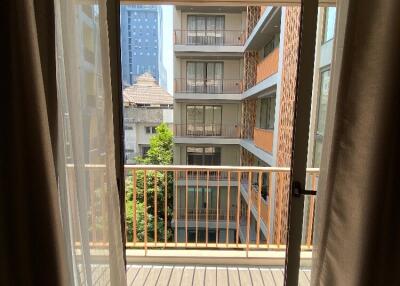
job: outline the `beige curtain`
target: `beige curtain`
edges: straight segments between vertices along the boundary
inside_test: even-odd
[[[338,1],[338,25],[332,82],[326,133],[323,150],[324,162],[321,167],[317,205],[313,268],[312,273],[312,285],[399,285],[400,255],[400,145],[398,124],[400,120],[399,56],[400,46],[400,0],[373,1],[353,0],[351,1]]]
[[[57,71],[59,114],[59,141],[60,159],[58,163],[60,177],[61,203],[63,210],[63,222],[65,226],[65,237],[70,244],[72,274],[76,285],[122,285],[126,283],[121,232],[119,200],[116,182],[112,95],[106,0],[90,0],[82,1],[56,0],[56,31]]]
[[[0,2],[1,59],[2,78],[1,76],[0,134],[0,285],[72,285],[68,264],[68,254],[64,237],[57,186],[57,96],[55,66],[55,33],[53,0],[17,0]]]

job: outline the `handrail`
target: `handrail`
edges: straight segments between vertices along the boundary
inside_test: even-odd
[[[150,248],[184,247],[189,248],[241,248],[247,252],[252,249],[284,249],[285,240],[272,234],[283,230],[282,218],[286,212],[286,201],[280,190],[277,189],[278,179],[287,178],[290,173],[290,167],[232,166],[170,165],[135,165],[125,164],[126,188],[126,213],[127,247],[144,248],[144,254]],[[106,171],[106,164],[85,164],[75,166],[88,169],[86,173],[90,195],[90,209],[89,218],[92,222],[90,238],[90,243],[105,243],[103,230],[97,226],[96,219],[107,216],[107,186],[104,182]],[[303,245],[306,249],[311,249],[314,219],[315,197],[306,199],[305,218],[305,233]],[[319,168],[307,168],[307,189],[316,190],[319,173]],[[67,174],[68,184],[74,194],[74,164],[67,164]],[[239,236],[240,229],[245,231]],[[74,200],[70,203],[75,204]]]
[[[182,123],[180,124],[174,124],[174,136],[177,137],[185,136],[192,137],[221,137],[236,138],[240,138],[241,134],[241,123],[232,124],[196,123]]]
[[[209,78],[201,78],[193,79],[184,77],[182,78],[175,78],[174,83],[174,88],[175,92],[195,93],[218,94],[231,94],[241,93],[243,90],[243,79],[227,79],[223,78],[219,79]]]
[[[191,45],[196,45],[229,46],[239,46],[244,44],[245,40],[245,32],[242,30],[215,29],[213,30],[193,30],[175,29],[174,32],[174,44]]]

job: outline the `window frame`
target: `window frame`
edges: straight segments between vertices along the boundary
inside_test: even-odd
[[[221,136],[222,134],[222,122],[223,106],[221,105],[196,104],[195,104],[187,104],[185,109],[186,117],[186,124],[185,128],[186,132],[187,135],[191,135],[188,127],[193,124],[195,132],[197,132],[197,127],[196,129],[197,122],[197,118],[195,118],[194,123],[189,123],[188,116],[188,108],[192,107],[195,109],[199,107],[202,107],[202,112],[201,135],[199,136]],[[206,107],[212,107],[213,111],[213,116],[211,126],[212,124],[212,130],[211,135],[207,134],[206,129]],[[216,124],[215,117],[215,111],[216,107],[220,109],[220,113],[219,124]]]

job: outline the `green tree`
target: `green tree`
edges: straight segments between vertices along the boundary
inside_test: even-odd
[[[147,153],[145,157],[140,157],[136,158],[138,163],[144,164],[163,165],[167,165],[172,164],[173,156],[173,135],[167,124],[163,123],[156,127],[156,134],[150,138],[150,148]]]
[[[158,241],[164,241],[164,232],[165,210],[164,206],[165,200],[165,189],[167,189],[167,239],[170,239],[173,235],[170,223],[172,218],[173,210],[173,175],[171,172],[155,171],[146,171],[146,177],[143,170],[136,171],[136,218],[137,242],[144,241],[145,228],[144,223],[145,210],[147,213],[147,241],[154,241],[154,235],[155,215],[157,216],[157,233]],[[150,139],[150,148],[146,156],[136,158],[137,162],[141,164],[163,165],[172,164],[173,152],[172,132],[164,122],[156,128],[156,134]],[[128,241],[133,241],[133,177],[131,172],[127,177],[125,185],[126,187],[126,209],[127,235]],[[146,210],[144,207],[144,196],[145,182],[146,184]],[[157,213],[155,214],[154,201],[157,197]],[[157,191],[157,196],[154,195]]]

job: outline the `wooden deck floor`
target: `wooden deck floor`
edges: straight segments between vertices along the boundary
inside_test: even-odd
[[[127,276],[128,286],[153,285],[184,286],[188,285],[217,286],[245,285],[246,286],[278,286],[283,285],[283,279],[284,275],[283,268],[253,267],[245,267],[241,266],[237,267],[205,266],[189,266],[157,265],[138,265],[132,264],[128,266]],[[310,270],[301,269],[299,279],[299,285],[306,286],[310,285]]]

